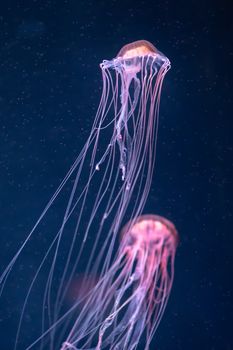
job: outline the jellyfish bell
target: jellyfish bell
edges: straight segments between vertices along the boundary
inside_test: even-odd
[[[170,268],[171,278],[170,288],[172,283],[174,271],[174,261],[176,249],[178,242],[178,233],[173,223],[164,217],[156,215],[142,215],[134,221],[128,223],[123,229],[121,234],[124,248],[129,256],[137,260],[137,272],[140,271],[140,277],[142,277],[142,273],[146,276],[149,271],[153,280],[155,270],[160,265],[163,267],[165,275],[165,279]]]
[[[139,56],[144,56],[157,53],[158,51],[153,44],[148,41],[144,40],[137,40],[137,41],[127,44],[122,47],[118,53],[117,57],[120,57],[124,59],[127,58],[133,58]]]
[[[166,64],[168,69],[170,68],[170,62],[166,56],[156,48],[153,44],[148,41],[144,40],[139,40],[134,42],[124,45],[120,50],[117,55],[112,61],[104,60],[102,64],[100,65],[102,69],[111,67],[117,70],[118,69],[123,68],[127,74],[132,76],[136,74],[142,70],[143,66],[145,66],[148,68],[150,62],[152,67],[160,66],[158,65]]]
[[[160,263],[167,267],[168,267],[170,257],[173,261],[170,265],[173,265],[177,245],[178,243],[178,233],[173,223],[161,216],[155,215],[143,215],[138,218],[128,223],[123,229],[121,233],[123,249],[132,257],[137,260],[139,265],[143,262],[143,265],[146,262],[144,269],[157,267]]]
[[[174,225],[172,222],[159,215],[142,215],[134,221],[128,223],[122,230],[121,236],[123,237],[127,235],[131,236],[136,240],[150,244],[150,243],[158,240],[158,238],[169,239],[173,239],[177,244],[178,240],[178,234]]]
[[[148,41],[144,40],[139,40],[132,43],[126,45],[122,47],[118,54],[116,59],[121,61],[127,73],[132,72],[139,73],[144,65],[148,66],[150,61],[154,69],[156,65],[160,64],[165,63],[169,65],[170,63],[166,56],[161,53],[155,46]]]

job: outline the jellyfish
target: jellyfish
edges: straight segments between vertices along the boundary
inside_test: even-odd
[[[173,223],[163,217],[155,215],[142,215],[125,226],[121,233],[121,240],[118,251],[112,265],[87,298],[85,306],[78,316],[68,336],[61,349],[65,350],[72,349],[79,350],[83,349],[96,350],[106,349],[110,350],[123,349],[134,350],[141,343],[146,350],[148,349],[155,332],[163,315],[172,286],[174,274],[174,260],[179,236]]]
[[[87,140],[73,164],[50,199],[36,222],[0,276],[0,296],[6,290],[7,282],[10,276],[17,278],[16,272],[17,262],[23,255],[26,249],[33,250],[35,245],[41,248],[35,259],[30,265],[31,280],[21,284],[25,295],[21,309],[15,343],[15,350],[19,341],[26,314],[31,312],[30,302],[34,293],[38,293],[37,286],[39,281],[44,286],[40,302],[40,315],[33,316],[41,319],[38,339],[49,336],[46,345],[50,349],[55,349],[56,337],[55,325],[66,324],[63,329],[64,335],[75,314],[73,307],[67,310],[66,300],[69,289],[77,274],[82,273],[83,281],[90,276],[97,276],[100,281],[109,273],[116,254],[118,233],[124,222],[131,221],[142,214],[150,189],[155,165],[161,92],[164,78],[170,67],[170,60],[148,41],[140,40],[124,46],[113,60],[103,60],[100,65],[102,76],[102,91],[99,105]],[[38,343],[32,342],[26,348],[39,347]],[[24,275],[27,276],[27,266]]]

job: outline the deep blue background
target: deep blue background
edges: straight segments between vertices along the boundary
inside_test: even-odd
[[[165,80],[162,98],[157,167],[146,212],[164,215],[175,222],[180,235],[180,244],[177,252],[175,281],[169,304],[157,333],[157,349],[188,350],[196,349],[233,350],[232,321],[232,260],[233,250],[231,186],[232,182],[232,81],[231,68],[233,56],[232,41],[232,20],[230,2],[222,1],[217,5],[214,1],[130,1],[83,1],[79,0],[43,1],[8,1],[0,6],[0,213],[1,220],[0,229],[1,268],[6,264],[38,217],[47,201],[78,154],[89,133],[101,92],[101,76],[98,64],[104,59],[112,59],[124,44],[140,39],[148,39],[171,59],[172,67]],[[11,350],[12,325],[14,321],[14,310],[0,303],[0,325],[7,321],[7,327],[0,329],[0,350]]]

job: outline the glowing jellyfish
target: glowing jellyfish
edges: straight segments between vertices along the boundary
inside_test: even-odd
[[[26,281],[21,286],[26,290],[16,338],[16,350],[26,313],[31,312],[30,303],[39,280],[44,287],[41,296],[41,329],[35,337],[38,340],[24,347],[30,349],[35,346],[37,350],[40,342],[41,350],[46,342],[48,350],[58,348],[57,331],[62,324],[63,330],[60,334],[60,338],[66,334],[78,303],[67,310],[66,299],[70,287],[77,274],[82,273],[84,278],[92,275],[109,282],[106,275],[111,271],[116,249],[118,233],[125,220],[130,220],[141,215],[150,190],[155,160],[160,99],[163,80],[170,67],[170,61],[149,42],[140,40],[123,47],[115,59],[109,61],[105,60],[100,65],[102,71],[103,85],[101,99],[90,134],[79,155],[56,191],[51,198],[29,234],[0,277],[0,295],[3,291],[10,273],[14,274],[13,267],[27,244],[27,249],[33,249],[36,244],[40,245],[40,255],[37,251],[37,259],[30,264],[30,275],[34,271],[31,282]],[[46,242],[41,248],[41,235]],[[59,218],[53,219],[59,210]],[[142,281],[142,277],[138,277],[138,283]],[[133,301],[128,304],[132,309]],[[42,236],[42,230],[47,233]],[[86,322],[91,317],[87,315]],[[121,276],[127,272],[123,270]],[[25,277],[27,273],[25,265]]]
[[[148,215],[140,217],[127,225],[123,230],[120,246],[114,262],[88,298],[83,312],[80,313],[66,341],[63,345],[62,350],[71,349],[128,349],[132,350],[137,348],[143,335],[144,338],[143,344],[145,349],[149,349],[149,345],[163,314],[171,289],[174,273],[174,261],[178,238],[177,231],[171,222],[162,217],[153,215]]]

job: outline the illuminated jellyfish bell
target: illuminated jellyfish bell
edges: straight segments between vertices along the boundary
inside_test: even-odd
[[[132,350],[137,348],[141,340],[145,349],[149,349],[150,343],[163,315],[171,289],[174,275],[174,261],[178,239],[178,235],[175,226],[169,221],[161,216],[151,215],[143,215],[125,226],[122,231],[120,247],[115,260],[110,268],[89,297],[83,312],[78,317],[65,343],[63,343],[62,350],[69,349],[93,349],[97,350],[104,349],[128,349]]]

